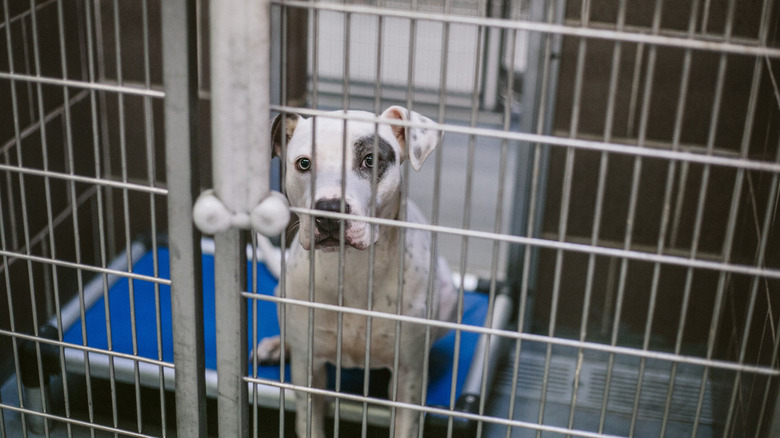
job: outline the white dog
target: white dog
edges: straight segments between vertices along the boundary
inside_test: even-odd
[[[306,119],[293,115],[279,116],[272,122],[273,154],[280,156],[282,143],[286,143],[285,156],[281,158],[285,171],[285,190],[291,205],[300,208],[398,220],[401,203],[402,164],[406,159],[418,171],[441,137],[430,119],[395,105],[382,113],[382,118],[428,124],[430,128],[411,127],[326,117]],[[450,271],[443,259],[438,259],[432,287],[429,291],[431,257],[430,232],[372,224],[356,219],[343,220],[343,281],[339,286],[340,268],[341,220],[301,214],[299,230],[290,246],[285,275],[287,297],[308,302],[310,293],[310,262],[314,262],[313,292],[315,302],[337,305],[342,290],[342,306],[396,314],[399,307],[403,315],[453,321],[457,298]],[[292,383],[307,386],[326,387],[326,362],[336,363],[339,313],[319,309],[314,311],[313,324],[312,361],[309,365],[309,306],[286,305],[286,341],[291,357]],[[400,344],[399,366],[393,377],[397,382],[397,401],[421,405],[425,329],[423,325],[405,322],[400,325],[400,339],[396,339],[396,321],[374,316],[370,329],[370,367],[394,369],[394,344]],[[341,364],[345,367],[365,367],[368,326],[366,316],[343,313]],[[311,418],[307,414],[307,393],[298,390],[296,429],[299,437],[305,437],[309,421],[312,437],[324,437],[324,399],[318,395],[312,398]],[[396,437],[416,437],[419,425],[419,410],[398,409],[395,422]],[[281,347],[279,337],[263,339],[255,351],[261,361],[278,361]],[[413,202],[407,201],[406,220],[423,224],[423,214]],[[441,337],[447,330],[432,328],[432,340]],[[374,117],[371,113],[351,111],[347,115]],[[372,265],[368,249],[373,243],[375,255]],[[399,292],[399,268],[403,266],[402,287]],[[374,300],[368,303],[370,289]],[[373,278],[369,285],[369,274],[372,270]]]

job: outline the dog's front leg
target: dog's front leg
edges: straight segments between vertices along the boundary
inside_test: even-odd
[[[296,391],[296,433],[299,438],[325,438],[324,428],[325,400],[324,396],[312,394],[304,391]],[[293,359],[291,363],[291,373],[292,381],[296,386],[309,387],[309,372],[311,372],[311,388],[324,389],[327,384],[327,376],[325,362],[314,360],[310,369],[308,365],[307,354],[304,349],[297,354],[293,353]],[[309,397],[311,397],[311,402],[309,405]]]
[[[402,353],[401,362],[397,374],[392,378],[397,379],[397,400],[401,402],[416,405],[421,405],[422,391],[421,385],[423,373],[422,366],[422,362],[418,356],[408,354],[413,349],[408,349],[407,355]],[[399,408],[396,412],[394,425],[395,431],[394,436],[397,438],[411,438],[418,437],[420,425],[420,411],[411,409]],[[414,351],[415,355],[420,352]],[[393,385],[391,381],[391,390]]]

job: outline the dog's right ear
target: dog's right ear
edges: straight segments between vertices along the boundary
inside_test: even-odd
[[[406,128],[402,126],[394,125],[391,128],[402,150],[402,160],[409,159],[412,166],[418,172],[429,155],[438,145],[442,137],[442,133],[433,128],[434,122],[430,119],[415,112],[399,106],[391,106],[382,113],[381,117],[419,123],[428,124],[432,128]]]
[[[272,156],[279,157],[280,155],[283,141],[286,146],[289,142],[300,118],[297,114],[282,113],[275,117],[272,123],[271,133],[272,147]]]

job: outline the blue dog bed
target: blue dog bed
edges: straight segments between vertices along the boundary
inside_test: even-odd
[[[110,315],[107,319],[105,300],[102,296],[91,304],[86,313],[87,346],[108,350],[107,320],[111,326],[112,351],[133,354],[133,343],[131,325],[129,282],[133,281],[136,332],[138,356],[158,360],[158,340],[155,295],[155,285],[147,281],[120,278],[112,284],[108,293]],[[450,406],[456,334],[452,331],[434,344],[431,349],[427,405]],[[214,312],[214,256],[209,254],[203,254],[203,286],[206,369],[216,369],[216,324]],[[251,351],[253,340],[279,334],[279,328],[275,303],[262,300],[248,300],[248,329],[252,329],[253,313],[257,309],[257,337],[248,336],[247,355]],[[159,288],[160,321],[162,360],[172,362],[173,358],[170,288],[162,284]],[[471,332],[461,332],[456,384],[455,399],[460,395],[461,386],[467,374],[479,336]],[[465,292],[463,324],[483,326],[487,314],[488,298],[485,294]],[[257,265],[257,290],[259,294],[272,295],[277,282],[262,263]],[[343,370],[341,391],[363,392],[363,371]],[[154,274],[153,253],[148,251],[135,261],[132,272],[150,276]],[[83,346],[81,318],[65,329],[64,342]],[[159,278],[169,278],[169,250],[161,246],[157,251]],[[386,393],[387,373],[371,373],[371,395]],[[258,366],[256,377],[278,381],[280,377],[280,366]],[[247,271],[250,278],[248,284],[252,284],[252,271],[250,262]],[[247,375],[254,375],[252,361]]]

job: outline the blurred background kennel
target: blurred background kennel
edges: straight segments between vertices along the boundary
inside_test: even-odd
[[[481,379],[476,409],[464,417],[449,406],[420,410],[445,417],[443,433],[488,436],[689,436],[780,437],[779,375],[780,223],[780,90],[778,86],[780,5],[772,0],[692,0],[687,2],[606,0],[426,0],[274,1],[270,5],[270,108],[273,113],[351,108],[379,112],[394,103],[410,107],[441,124],[445,139],[420,173],[410,172],[407,192],[436,227],[437,246],[465,287],[486,294],[491,305],[482,335],[495,341],[487,354],[498,361]],[[180,370],[203,372],[203,360],[191,355],[195,367],[174,359],[166,326],[204,340],[197,301],[178,314],[161,303],[177,284],[199,292],[201,237],[181,215],[200,190],[211,187],[210,62],[209,1],[137,0],[2,0],[0,22],[0,436],[168,436],[177,435],[215,433],[214,393]],[[121,280],[129,284],[129,306],[144,287],[152,304],[150,350],[139,345],[135,314],[129,318],[127,352],[107,339],[103,348],[67,342],[64,319],[86,318],[85,295],[100,297]],[[292,434],[291,418],[250,400],[254,436]],[[154,257],[150,273],[136,273],[138,244],[152,252],[179,244],[169,264]],[[494,303],[511,302],[504,321]],[[259,387],[257,380],[245,375],[241,382]],[[469,420],[469,428],[457,429],[457,419]],[[369,426],[382,429],[381,415]]]

